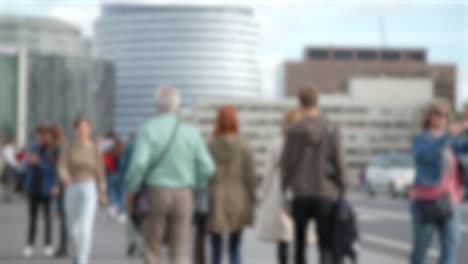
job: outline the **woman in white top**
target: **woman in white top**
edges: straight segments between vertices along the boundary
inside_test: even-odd
[[[257,224],[257,231],[259,239],[277,243],[277,255],[279,264],[284,264],[288,263],[288,246],[294,237],[294,232],[293,223],[289,213],[284,210],[284,198],[281,189],[281,175],[279,166],[280,162],[283,144],[283,136],[273,141],[268,152],[267,163],[265,172],[260,190],[260,212]],[[301,112],[297,109],[293,109],[286,112],[283,119],[283,124],[282,131],[284,135],[290,125],[297,121],[301,118]],[[315,237],[314,229],[309,225],[308,238],[308,242],[315,242]]]

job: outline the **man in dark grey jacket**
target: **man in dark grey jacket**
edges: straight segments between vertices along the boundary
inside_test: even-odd
[[[319,113],[317,105],[318,101],[318,92],[311,86],[306,86],[299,90],[299,100],[304,117],[288,129],[286,140],[283,150],[281,163],[282,171],[282,187],[285,192],[289,191],[293,194],[292,213],[295,225],[295,264],[306,264],[305,250],[307,225],[310,219],[315,219],[317,226],[317,232],[319,240],[320,258],[320,263],[335,263],[332,251],[332,222],[330,218],[334,203],[340,192],[344,192],[345,186],[345,169],[338,128]]]

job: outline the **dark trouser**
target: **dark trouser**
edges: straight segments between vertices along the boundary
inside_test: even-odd
[[[62,253],[66,253],[67,252],[67,248],[68,232],[66,220],[65,205],[64,198],[65,194],[65,190],[64,186],[61,186],[60,192],[60,196],[58,198],[58,211],[60,219],[60,235],[58,248],[58,252]]]
[[[230,264],[241,264],[240,249],[242,231],[237,231],[239,232],[234,232],[229,234],[229,254]],[[222,234],[211,234],[212,254],[212,264],[221,264],[222,260],[223,239]]]
[[[205,264],[206,262],[205,248],[206,228],[206,221],[207,215],[203,213],[197,213],[196,212],[194,222],[195,220],[195,233],[193,254],[194,258],[193,263],[196,264]]]
[[[277,247],[277,251],[278,263],[281,264],[287,264],[288,262],[289,255],[288,253],[289,249],[288,242],[278,242]]]
[[[8,202],[12,200],[15,188],[16,180],[16,171],[13,167],[6,165],[3,170],[3,172],[0,172],[1,176],[1,180],[3,185],[3,190],[4,194],[3,195],[3,199],[4,201]]]
[[[306,246],[307,228],[310,219],[315,219],[317,231],[318,236],[319,256],[321,264],[336,263],[335,258],[332,252],[332,227],[331,215],[334,203],[333,200],[325,198],[298,198],[293,201],[292,207],[292,211],[295,227],[295,264],[305,264],[307,263],[305,251]]]
[[[51,220],[52,222],[51,213],[51,207],[50,209],[51,198],[50,196],[36,195],[29,195],[29,222],[28,245],[33,246],[35,242],[37,218],[39,207],[43,208],[44,217],[45,233],[44,231],[45,237],[44,241],[45,245],[52,245],[52,237]]]

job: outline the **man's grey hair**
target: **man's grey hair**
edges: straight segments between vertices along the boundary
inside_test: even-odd
[[[162,113],[167,112],[176,112],[179,110],[181,98],[180,99],[180,94],[177,88],[173,86],[169,85],[164,85],[160,87],[156,91],[155,95],[156,99],[156,105],[158,112]]]

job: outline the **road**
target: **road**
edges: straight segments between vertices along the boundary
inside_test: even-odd
[[[410,228],[410,220],[405,200],[390,200],[383,198],[370,199],[360,194],[352,194],[350,198],[354,203],[359,214],[362,235],[361,264],[399,264],[407,263],[407,256],[409,251],[411,235]],[[26,207],[24,201],[17,201],[12,204],[0,204],[0,264],[63,264],[71,262],[64,260],[53,260],[37,255],[31,260],[25,260],[20,253],[25,241],[26,229]],[[100,212],[96,218],[95,238],[91,264],[131,264],[142,263],[137,259],[128,259],[124,257],[125,239],[123,226],[109,219],[104,213]],[[257,240],[253,229],[249,229],[245,232],[243,250],[244,264],[275,264],[275,248],[273,244],[261,242]],[[309,251],[309,263],[315,263],[315,251],[312,246]],[[461,252],[460,264],[468,262],[468,252]],[[467,248],[468,237],[466,220],[463,233],[465,242],[464,248]],[[429,252],[432,261],[438,254],[437,250],[433,249]],[[468,205],[463,207],[464,219],[468,220]],[[43,240],[40,232],[37,241]]]
[[[411,224],[408,203],[405,199],[393,199],[383,196],[371,198],[364,194],[352,194],[350,199],[354,202],[359,218],[361,233],[361,241],[363,246],[375,252],[383,252],[401,260],[407,259],[410,251],[412,235]],[[460,247],[459,258],[459,264],[468,264],[468,203],[462,204],[462,215],[463,219],[462,232],[462,243]],[[435,263],[440,253],[437,249],[438,239],[438,235],[434,234],[431,248],[428,255],[429,259],[428,263]]]

